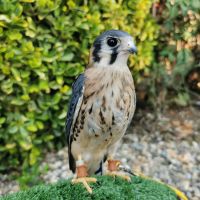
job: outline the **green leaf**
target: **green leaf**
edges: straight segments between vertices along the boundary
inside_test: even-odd
[[[56,79],[57,83],[61,85],[62,85],[64,81],[62,76],[57,76]]]
[[[31,93],[38,93],[39,91],[39,87],[36,85],[32,85],[28,88],[30,94]]]
[[[67,53],[63,55],[60,60],[63,61],[71,61],[73,59],[74,55],[73,53]]]
[[[52,135],[45,135],[44,138],[45,143],[46,142],[50,141],[54,139],[54,136]]]
[[[21,99],[25,101],[29,101],[30,100],[30,96],[27,94],[25,94],[21,96]]]
[[[38,148],[34,147],[33,147],[30,154],[29,164],[32,165],[34,165],[38,159],[38,157],[40,154],[40,150]]]
[[[20,2],[31,3],[35,2],[35,0],[20,0]]]
[[[2,14],[0,14],[0,21],[4,21],[8,23],[12,22],[11,21],[11,18],[10,20],[9,16]]]
[[[14,57],[14,52],[12,51],[10,51],[6,53],[5,56],[6,59],[10,59]]]
[[[22,50],[24,53],[33,52],[35,49],[32,42],[30,41],[24,41],[22,44]]]
[[[21,126],[19,129],[21,134],[23,137],[24,138],[26,138],[27,137],[29,133],[28,132],[25,128]]]
[[[17,81],[21,81],[21,76],[19,71],[15,68],[11,68],[11,70],[14,76]]]
[[[56,104],[60,101],[61,97],[61,94],[60,93],[56,93],[53,97],[53,99],[52,99],[54,104]]]
[[[21,4],[17,3],[15,6],[15,8],[13,14],[15,14],[15,16],[18,16],[15,18],[13,19],[17,21],[16,19],[19,19],[17,17],[20,17],[23,11],[23,6]]]
[[[0,117],[0,124],[3,124],[6,120],[6,118],[4,117]]]
[[[10,143],[6,144],[5,148],[8,150],[13,149],[17,146],[16,145],[15,143]]]
[[[24,150],[27,151],[31,149],[32,148],[32,144],[30,140],[20,140],[19,143],[20,147]]]
[[[36,121],[36,124],[39,130],[40,128],[40,130],[43,129],[44,129],[44,124],[40,121]]]
[[[11,126],[8,128],[8,132],[13,134],[17,132],[18,131],[18,127],[16,126]]]
[[[21,40],[22,38],[22,34],[20,32],[13,30],[15,31],[8,32],[8,38],[11,40]]]
[[[66,118],[66,111],[63,111],[58,117],[59,119],[63,119]]]
[[[36,125],[32,123],[31,123],[27,125],[27,130],[31,131],[32,132],[36,132],[38,130],[37,125]]]
[[[15,98],[11,100],[13,101],[9,102],[13,105],[20,106],[24,105],[25,102],[21,99],[19,98]]]
[[[39,82],[39,86],[40,90],[49,90],[49,85],[48,81],[42,80]]]
[[[32,38],[34,38],[36,35],[35,31],[28,29],[27,29],[25,33],[27,37],[28,36]]]
[[[178,105],[183,106],[187,106],[190,98],[188,94],[186,93],[179,93],[177,97],[176,96],[175,101]]]

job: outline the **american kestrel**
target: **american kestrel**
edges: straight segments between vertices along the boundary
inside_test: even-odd
[[[136,53],[136,46],[134,45],[133,38],[126,32],[118,30],[110,30],[103,33],[98,37],[96,38],[90,51],[89,63],[84,73],[77,78],[72,87],[72,96],[67,115],[66,126],[67,139],[68,143],[69,166],[73,173],[77,172],[77,179],[83,177],[97,173],[102,173],[102,164],[107,158],[112,161],[114,151],[119,140],[123,137],[135,111],[136,103],[134,84],[132,76],[127,64],[129,54]],[[83,166],[85,173],[78,172],[80,166]],[[119,162],[114,162],[114,166]],[[110,169],[112,172],[112,167],[110,164]]]

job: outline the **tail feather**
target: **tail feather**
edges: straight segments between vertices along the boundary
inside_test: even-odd
[[[70,150],[68,150],[69,162],[69,166],[70,170],[74,173],[76,172],[76,162]],[[68,149],[70,149],[69,147]]]

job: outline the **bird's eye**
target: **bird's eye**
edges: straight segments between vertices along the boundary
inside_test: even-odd
[[[109,38],[107,41],[108,46],[113,47],[115,47],[117,45],[118,41],[116,38]]]

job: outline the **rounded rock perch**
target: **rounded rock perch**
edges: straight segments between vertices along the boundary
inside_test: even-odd
[[[117,177],[114,180],[113,177],[105,176],[95,176],[98,182],[94,183],[89,183],[93,190],[92,194],[88,193],[85,188],[82,184],[71,184],[71,180],[62,180],[55,184],[46,185],[42,185],[34,187],[28,190],[8,195],[9,196],[0,197],[0,200],[33,200],[31,199],[40,200],[40,199],[47,200],[55,199],[59,200],[63,199],[76,200],[87,200],[92,199],[99,200],[106,199],[123,200],[127,199],[134,200],[138,199],[141,200],[188,200],[186,196],[180,191],[162,183],[152,180],[148,178],[136,175],[131,177],[131,182],[128,182],[121,178]]]

